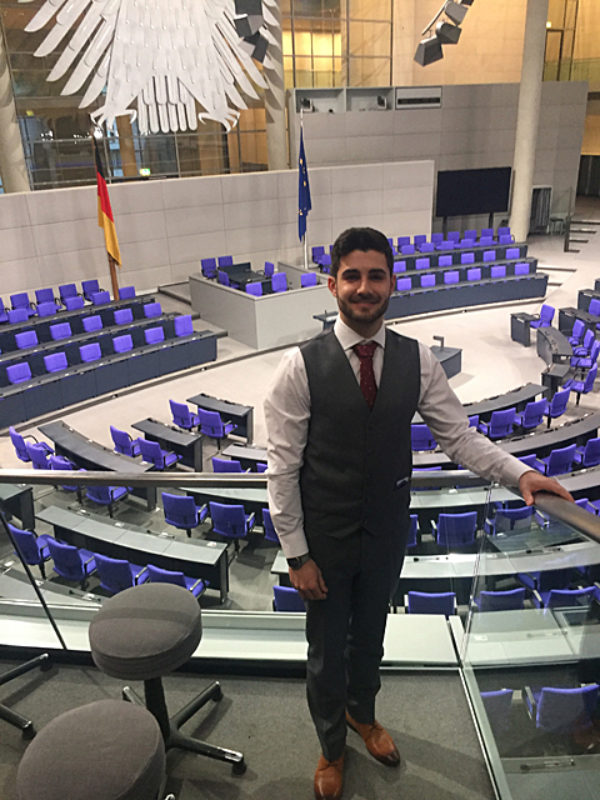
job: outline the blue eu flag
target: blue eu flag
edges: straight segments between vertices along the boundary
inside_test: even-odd
[[[303,129],[301,128],[298,165],[299,169],[299,187],[298,210],[298,232],[300,240],[302,240],[306,232],[308,212],[311,210],[311,200],[307,165],[304,147],[303,133]]]

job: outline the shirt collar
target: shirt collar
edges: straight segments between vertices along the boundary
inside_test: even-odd
[[[385,347],[385,325],[382,323],[376,334],[367,340],[348,326],[338,315],[334,324],[334,333],[344,351],[348,351],[357,344],[368,341],[373,341],[383,348]]]

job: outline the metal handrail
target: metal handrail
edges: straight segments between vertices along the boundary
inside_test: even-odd
[[[240,474],[224,473],[168,472],[136,474],[105,471],[37,470],[24,469],[0,469],[0,483],[56,486],[62,484],[81,486],[102,485],[136,487],[159,486],[169,488],[209,489],[219,487],[231,489],[267,489],[267,476],[262,473],[244,473]],[[572,526],[594,540],[600,542],[600,518],[555,495],[541,492],[536,495],[535,505],[538,510],[551,514],[556,520]],[[413,473],[411,482],[412,488],[454,488],[458,485],[475,488],[493,487],[490,482],[467,470],[443,470],[424,473],[418,472]]]
[[[43,470],[19,469],[0,469],[0,483],[42,485],[56,485],[65,484],[81,486],[100,485],[144,487],[155,485],[172,487],[201,488],[213,488],[219,486],[235,489],[265,489],[267,484],[267,477],[264,473],[162,472],[135,473],[104,471]],[[480,487],[490,485],[489,481],[466,470],[445,470],[428,473],[413,472],[411,483],[414,488],[429,488],[433,487],[454,488],[456,484]]]

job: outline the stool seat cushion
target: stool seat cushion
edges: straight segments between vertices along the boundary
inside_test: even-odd
[[[129,800],[151,800],[157,797],[163,785],[165,772],[165,749],[159,726],[153,715],[141,706],[118,700],[101,700],[74,709],[58,716],[42,729],[28,747],[19,765],[17,775],[18,800]]]
[[[182,587],[165,583],[146,583],[126,590],[105,601],[90,625],[89,635],[92,657],[98,668],[109,676],[127,680],[146,680],[164,676],[188,661],[201,640],[202,631],[200,606],[192,594]]]

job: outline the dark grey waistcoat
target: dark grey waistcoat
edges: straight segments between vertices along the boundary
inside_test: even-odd
[[[301,347],[308,378],[311,408],[308,436],[300,478],[305,530],[309,544],[316,535],[342,538],[363,529],[376,536],[405,535],[412,463],[410,440],[410,424],[417,405],[420,388],[420,362],[417,342],[387,330],[382,374],[374,408],[369,409],[347,358],[332,330],[322,334]]]

